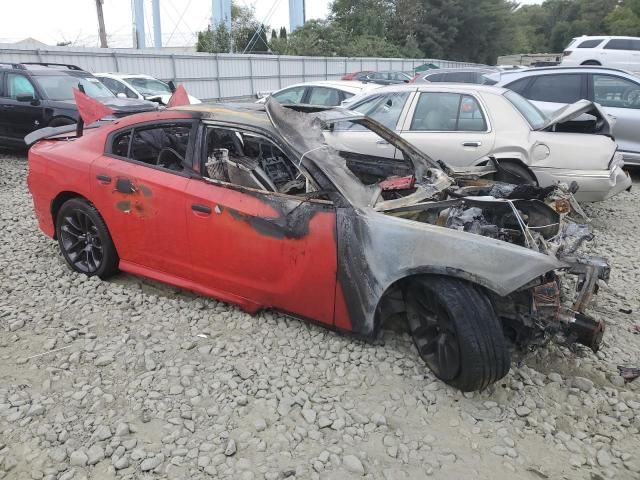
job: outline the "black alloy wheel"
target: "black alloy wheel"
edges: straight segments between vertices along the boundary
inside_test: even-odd
[[[429,290],[413,288],[407,292],[406,301],[412,304],[411,313],[407,316],[409,327],[420,356],[437,377],[445,381],[453,380],[459,372],[461,363],[459,345],[455,327],[446,311]]]
[[[118,256],[107,228],[102,218],[93,205],[80,198],[73,198],[64,203],[57,214],[56,223],[56,232],[60,248],[65,259],[69,265],[74,271],[91,276],[96,275],[105,278],[115,273],[119,262]]]

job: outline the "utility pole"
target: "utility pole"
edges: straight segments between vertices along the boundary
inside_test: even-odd
[[[104,20],[102,5],[103,0],[95,0],[97,13],[99,31],[100,45],[101,48],[108,48],[107,42],[107,38]]]

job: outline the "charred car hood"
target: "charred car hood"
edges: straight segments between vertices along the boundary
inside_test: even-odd
[[[572,121],[579,121],[579,117],[583,115],[590,115],[596,118],[597,124],[597,129],[594,133],[605,135],[611,135],[614,123],[614,120],[603,110],[599,104],[586,100],[580,100],[574,103],[564,106],[552,114],[546,124],[539,129],[545,131],[553,130],[556,125]]]

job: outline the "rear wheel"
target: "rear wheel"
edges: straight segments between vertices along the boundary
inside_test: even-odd
[[[74,271],[91,276],[96,275],[102,278],[106,278],[116,273],[119,261],[118,256],[107,228],[101,216],[94,206],[85,200],[78,198],[74,198],[65,202],[61,207],[56,218],[56,230],[58,241],[62,254],[69,265]]]
[[[499,170],[495,176],[496,180],[503,182],[515,184],[533,185],[537,185],[537,180],[529,170],[523,166],[517,163],[508,161],[499,162]]]
[[[417,279],[410,282],[405,290],[405,299],[409,328],[420,356],[439,379],[463,391],[481,390],[508,374],[510,363],[510,357],[501,326],[486,295],[472,284],[456,279],[436,276]]]

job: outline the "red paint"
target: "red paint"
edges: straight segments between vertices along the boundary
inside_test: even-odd
[[[176,107],[191,104],[186,90],[182,84],[172,94],[167,104],[168,108],[172,107]]]
[[[246,311],[254,313],[263,308],[272,307],[347,330],[351,327],[342,292],[336,285],[337,264],[336,215],[332,205],[307,199],[303,208],[313,208],[312,214],[301,230],[287,228],[286,215],[300,204],[301,199],[263,192],[229,188],[108,156],[103,153],[108,134],[121,127],[143,122],[193,117],[185,112],[167,110],[130,116],[99,128],[85,130],[84,136],[70,141],[43,140],[30,148],[28,183],[40,227],[49,237],[54,235],[51,207],[55,197],[64,192],[84,197],[98,209],[110,232],[119,255],[121,270],[151,278],[240,305]],[[118,178],[128,178],[136,189],[133,193],[116,192],[115,185]],[[212,213],[193,211],[194,204],[210,208]]]
[[[380,188],[384,191],[404,190],[413,188],[415,183],[415,176],[411,175],[412,176],[394,177],[390,177],[384,180],[379,183]]]
[[[78,112],[85,124],[90,124],[98,120],[114,113],[114,111],[100,102],[88,96],[77,89],[73,88],[74,99],[78,109]]]

